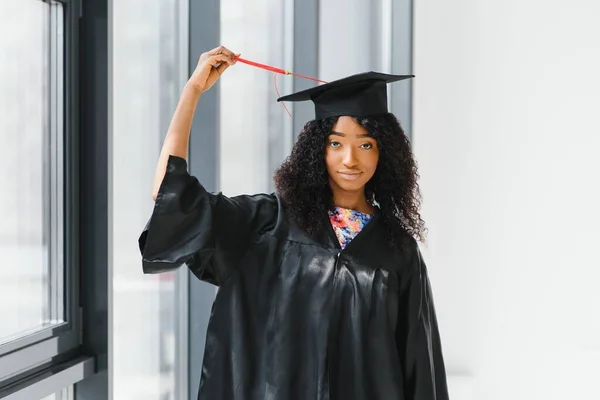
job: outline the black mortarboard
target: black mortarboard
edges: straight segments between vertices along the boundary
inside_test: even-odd
[[[393,75],[375,72],[367,72],[354,75],[281,97],[276,101],[289,101],[294,102],[312,100],[315,106],[315,119],[321,119],[329,117],[342,116],[365,117],[388,112],[387,99],[387,83],[413,78],[413,75]]]

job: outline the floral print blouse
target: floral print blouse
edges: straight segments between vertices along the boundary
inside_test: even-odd
[[[363,213],[350,209],[338,207],[334,207],[334,209],[329,211],[329,218],[335,233],[342,249],[344,249],[350,242],[367,224],[371,219],[373,215]]]

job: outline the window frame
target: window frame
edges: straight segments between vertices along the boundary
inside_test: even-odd
[[[64,322],[13,339],[0,345],[0,398],[18,398],[32,388],[52,389],[47,395],[60,391],[64,386],[64,382],[77,378],[84,370],[86,376],[94,372],[90,368],[91,357],[77,358],[82,341],[82,319],[79,294],[79,196],[78,156],[79,112],[78,100],[79,86],[78,78],[79,46],[78,34],[81,5],[79,0],[27,0],[41,1],[49,5],[60,4],[59,12],[62,12],[62,38],[56,34],[61,30],[55,29],[56,18],[50,18],[50,58],[57,55],[52,49],[52,40],[60,40],[62,44],[62,60],[58,60],[63,71],[50,71],[50,87],[48,98],[50,108],[58,118],[51,117],[49,128],[49,143],[52,149],[57,149],[58,158],[48,160],[51,171],[45,172],[45,176],[53,175],[50,181],[50,196],[51,202],[50,215],[43,215],[51,229],[58,226],[58,230],[50,230],[50,255],[53,262],[64,270],[56,276],[53,270],[49,275],[49,283],[62,285],[62,299],[56,295],[55,285],[46,293],[50,298],[49,308],[61,308]],[[53,200],[62,197],[61,208],[57,208]],[[53,388],[53,382],[63,386]],[[70,367],[65,367],[64,362],[70,362]],[[58,92],[54,88],[63,86]],[[50,379],[57,376],[61,379]],[[69,385],[78,381],[73,380]]]

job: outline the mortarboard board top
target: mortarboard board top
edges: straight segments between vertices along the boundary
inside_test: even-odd
[[[380,114],[388,113],[387,100],[387,83],[413,78],[415,75],[394,75],[375,72],[357,74],[278,98],[277,101],[286,101],[295,102],[312,100],[315,106],[315,119],[322,119],[330,117],[342,116],[365,117]]]

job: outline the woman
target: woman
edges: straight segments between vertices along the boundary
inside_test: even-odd
[[[156,173],[154,211],[139,241],[145,274],[172,270],[185,262],[197,278],[219,286],[208,328],[198,399],[390,399],[443,400],[448,398],[443,358],[427,271],[414,238],[422,239],[424,224],[420,217],[417,172],[408,141],[394,116],[387,112],[386,82],[409,78],[371,73],[355,75],[279,99],[291,101],[312,100],[315,105],[316,119],[306,124],[291,154],[275,174],[277,193],[231,197],[209,193],[187,171],[186,157],[193,114],[201,94],[210,89],[225,70],[236,63],[236,54],[221,46],[203,55],[182,94],[164,143]]]

